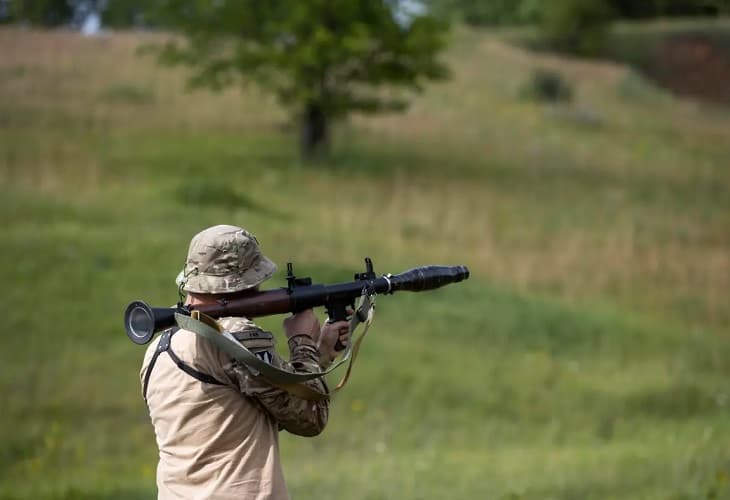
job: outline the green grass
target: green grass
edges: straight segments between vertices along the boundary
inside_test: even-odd
[[[397,272],[418,264],[469,264],[471,280],[433,293],[380,297],[375,322],[347,389],[335,397],[330,424],[323,435],[309,440],[282,434],[285,473],[294,498],[700,499],[730,497],[730,232],[730,114],[666,96],[651,86],[626,91],[627,68],[523,53],[484,33],[457,32],[449,57],[455,80],[428,90],[405,115],[354,120],[338,127],[331,161],[308,167],[297,161],[294,133],[283,126],[284,114],[268,99],[252,91],[186,95],[182,74],[161,69],[134,55],[139,44],[156,35],[118,34],[101,39],[77,38],[64,33],[3,30],[0,39],[8,56],[0,59],[0,273],[5,279],[0,347],[0,493],[1,499],[152,498],[157,451],[137,379],[143,351],[124,336],[120,318],[128,301],[139,298],[161,305],[176,301],[174,283],[191,236],[206,225],[231,222],[251,228],[275,262],[295,261],[295,271],[321,282],[349,280],[368,254],[379,272]],[[520,100],[516,90],[536,66],[558,69],[576,88],[574,103],[554,108]],[[568,116],[587,110],[601,117],[601,127],[586,128]],[[261,324],[278,332],[281,318],[265,318]],[[284,283],[280,271],[271,286]]]

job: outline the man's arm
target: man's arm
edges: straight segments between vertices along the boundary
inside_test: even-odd
[[[320,334],[319,321],[310,310],[288,317],[284,322],[284,328],[288,338],[290,357],[288,362],[282,360],[273,349],[273,338],[268,346],[262,345],[258,336],[258,349],[250,349],[258,356],[275,366],[294,372],[309,373],[321,371],[321,364],[329,363],[336,353],[333,347],[341,334],[346,340],[347,322],[327,324]],[[305,400],[291,394],[285,390],[273,387],[259,377],[252,375],[246,367],[241,366],[236,369],[236,373],[242,393],[255,399],[272,418],[277,421],[280,427],[296,435],[314,436],[322,432],[328,420],[329,396],[317,401]],[[323,379],[316,379],[305,382],[309,387],[327,395],[329,391]],[[245,336],[239,339],[244,345],[248,344]],[[325,354],[321,355],[318,342]]]

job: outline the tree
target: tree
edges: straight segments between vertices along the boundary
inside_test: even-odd
[[[537,21],[537,15],[544,0],[490,0],[486,1],[472,0],[431,0],[432,8],[442,15],[453,16],[469,25],[478,26],[513,25],[531,24]]]
[[[183,40],[173,39],[158,48],[161,62],[188,65],[195,71],[189,82],[194,86],[220,89],[241,82],[254,82],[275,95],[300,123],[302,155],[308,160],[327,150],[331,121],[353,112],[370,113],[403,109],[408,105],[401,92],[386,91],[398,88],[420,91],[425,80],[445,78],[448,70],[436,57],[445,44],[447,25],[425,12],[424,6],[415,0],[318,0],[296,1],[272,0],[159,0],[158,23],[178,30],[184,35]]]
[[[431,0],[430,4],[443,15],[451,15],[471,25],[482,26],[536,24],[550,11],[556,8],[565,11],[565,7],[561,6],[561,0]],[[607,0],[606,4],[620,19],[644,19],[662,16],[717,16],[730,12],[730,0]],[[573,2],[569,9],[576,11],[583,8],[580,4],[590,6],[592,0],[577,2]]]
[[[8,18],[15,21],[27,22],[48,27],[58,26],[66,23],[70,20],[72,13],[72,8],[66,0],[27,0],[4,2],[5,6],[4,11]]]
[[[589,56],[597,54],[602,48],[609,25],[615,17],[615,12],[609,0],[559,0],[546,7],[542,14],[542,26],[543,34],[551,45],[557,49]]]

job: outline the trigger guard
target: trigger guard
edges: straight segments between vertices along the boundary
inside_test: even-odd
[[[348,321],[347,309],[347,305],[343,309],[343,318],[337,318],[337,307],[327,308],[326,313],[327,311],[328,318],[327,323],[334,323],[340,321]]]

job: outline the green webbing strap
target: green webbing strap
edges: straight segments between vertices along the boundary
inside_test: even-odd
[[[278,368],[262,360],[235,339],[231,333],[223,331],[217,321],[197,311],[193,311],[197,318],[175,313],[175,319],[180,328],[191,331],[207,339],[224,352],[250,369],[255,376],[260,376],[267,380],[271,385],[281,388],[304,399],[313,400],[322,399],[328,395],[301,383],[321,377],[331,372],[349,359],[353,350],[352,333],[361,322],[367,322],[368,326],[372,319],[374,303],[373,298],[363,293],[358,307],[350,322],[348,346],[342,358],[326,370],[312,373],[296,373]],[[363,333],[355,344],[358,348],[364,334]],[[346,380],[347,375],[336,388],[341,388]],[[348,369],[347,374],[351,371],[353,359]]]
[[[176,313],[175,317],[179,327],[193,332],[207,339],[224,352],[250,369],[255,376],[263,377],[270,385],[278,387],[307,400],[320,400],[325,398],[329,395],[301,383],[322,376],[322,373],[294,373],[277,368],[260,359],[244,346],[237,342],[231,334],[215,328],[211,325],[219,325],[216,321],[204,315],[198,314],[199,319]]]

